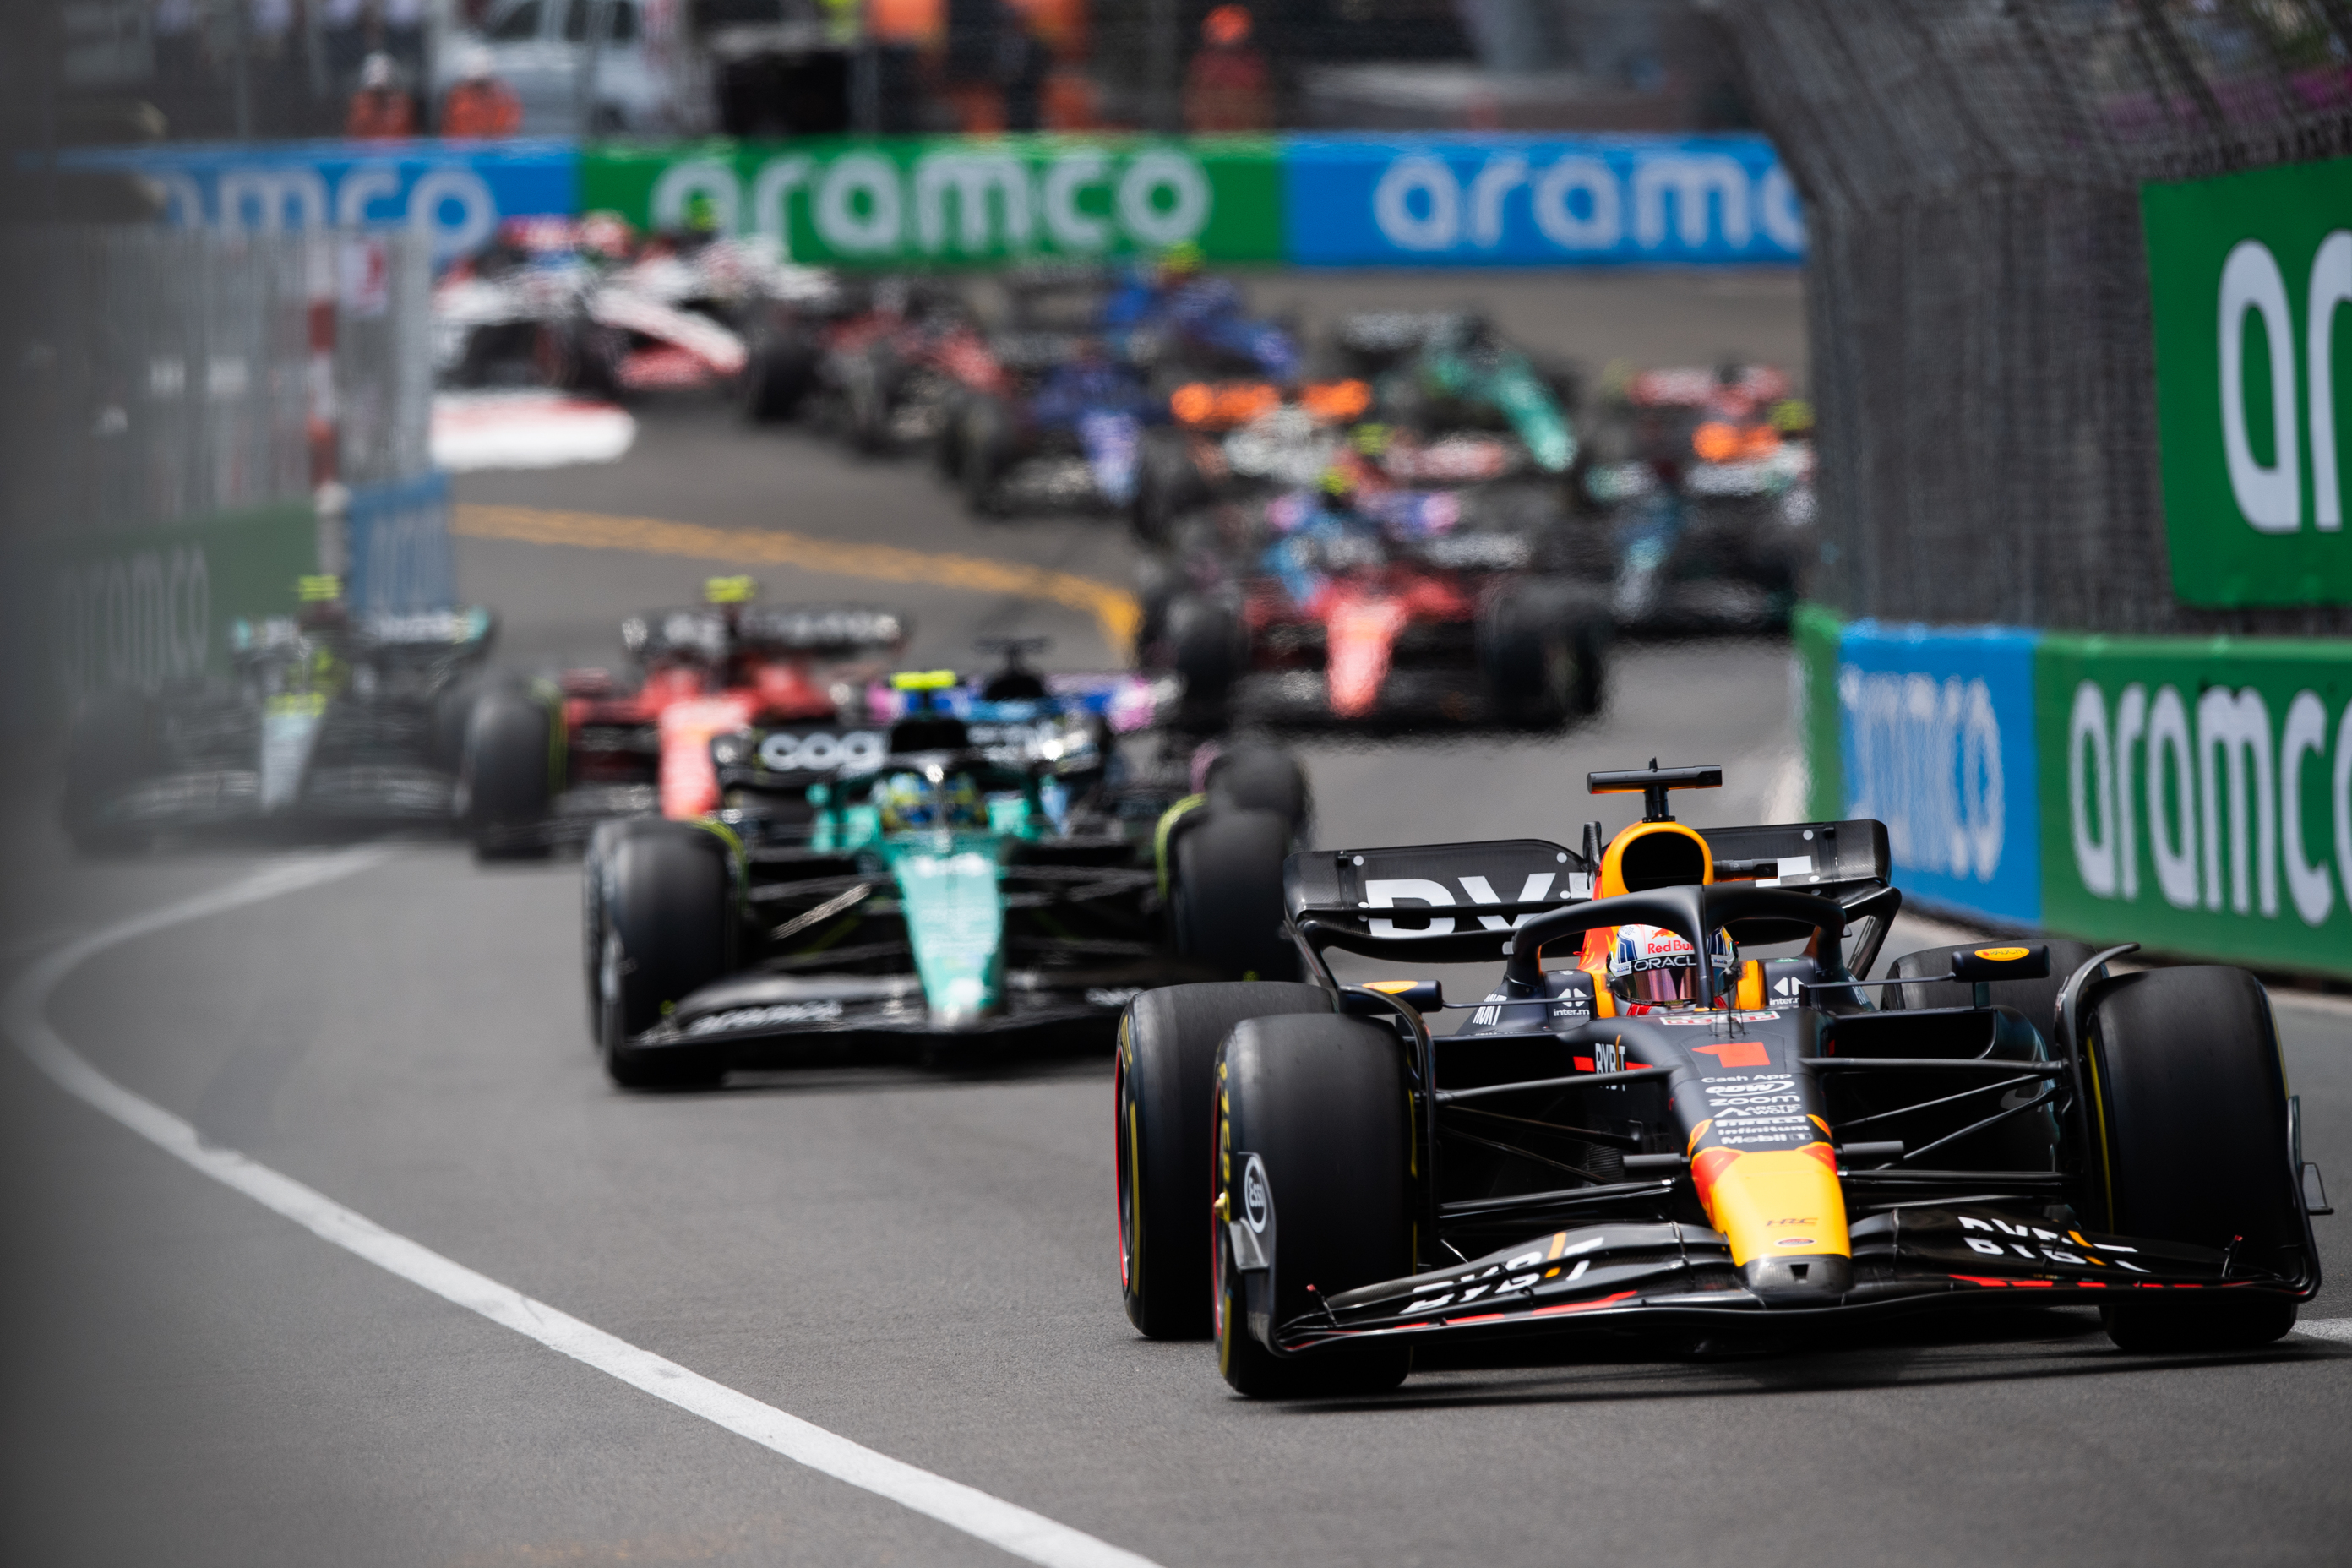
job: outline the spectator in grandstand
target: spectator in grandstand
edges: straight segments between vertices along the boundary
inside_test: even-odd
[[[380,51],[368,56],[362,68],[359,88],[351,97],[345,125],[345,135],[356,139],[381,140],[404,138],[415,134],[415,105],[398,82],[396,69],[390,56]]]
[[[458,79],[446,96],[439,128],[443,136],[456,138],[485,138],[511,136],[520,129],[521,109],[517,94],[494,74],[494,59],[487,47],[478,44],[465,46],[458,63]]]
[[[1269,70],[1265,55],[1251,42],[1252,20],[1249,11],[1239,4],[1223,4],[1209,11],[1202,23],[1202,46],[1191,59],[1183,89],[1183,114],[1187,129],[1195,132],[1265,131],[1273,126],[1273,98]]]

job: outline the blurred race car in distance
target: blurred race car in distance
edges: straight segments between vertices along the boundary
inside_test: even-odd
[[[577,840],[601,817],[656,813],[679,820],[698,817],[718,805],[719,786],[709,754],[711,737],[762,721],[827,721],[860,710],[867,683],[885,670],[909,634],[907,621],[893,611],[860,605],[759,605],[752,579],[733,575],[709,580],[702,605],[647,612],[623,623],[622,643],[642,673],[634,689],[624,689],[602,669],[568,671],[559,683],[509,681],[488,685],[474,705],[466,730],[460,802],[477,847],[484,855],[540,852],[556,842]]]
[[[2141,1352],[2246,1349],[2280,1338],[2322,1282],[2309,1215],[2329,1212],[2316,1168],[2301,1160],[2299,1103],[2285,1091],[2277,1032],[2261,984],[2242,969],[2198,966],[2111,973],[2122,947],[1979,942],[1906,954],[1885,980],[1864,981],[1899,906],[1884,825],[1867,820],[1690,830],[1666,810],[1669,790],[1720,784],[1720,769],[1653,766],[1589,777],[1591,788],[1644,795],[1643,820],[1578,851],[1536,839],[1299,853],[1286,865],[1285,907],[1313,984],[1188,986],[1139,996],[1123,1026],[1115,1091],[1122,1279],[1129,1319],[1151,1337],[1213,1336],[1226,1381],[1248,1396],[1371,1393],[1402,1379],[1417,1344],[1523,1340],[1657,1331],[1709,1337],[1781,1333],[1930,1310],[2095,1306],[2116,1344]],[[1502,973],[1482,999],[1455,1003],[1428,978],[1341,984],[1323,957],[1333,948],[1415,965],[1502,960]],[[1451,1035],[1433,1029],[1450,1010],[1470,1015]]]
[[[1197,258],[1174,258],[1126,274],[1046,272],[1044,282],[1015,290],[1015,325],[992,342],[1007,384],[992,393],[974,388],[949,425],[940,460],[976,514],[1094,507],[1125,511],[1134,501],[1146,431],[1166,422],[1171,392],[1202,376],[1246,375],[1286,383],[1296,377],[1300,359],[1292,335],[1279,324],[1251,317],[1236,285],[1199,273]]]
[[[1790,396],[1787,376],[1773,367],[1732,363],[1717,368],[1633,372],[1620,364],[1608,374],[1594,445],[1607,454],[1584,472],[1583,491],[1602,514],[1591,533],[1590,557],[1613,563],[1612,607],[1621,626],[1637,631],[1765,630],[1784,624],[1798,591],[1800,575],[1816,553],[1811,406]]]
[[[242,826],[308,833],[396,826],[448,827],[465,718],[495,630],[491,616],[478,608],[406,615],[352,616],[332,576],[302,579],[299,614],[232,623],[228,675],[166,686],[152,694],[126,689],[101,694],[84,705],[69,738],[63,803],[63,823],[78,847],[88,852],[132,851],[165,833]]]
[[[1026,668],[1017,648],[995,675],[970,683],[947,671],[903,672],[891,679],[876,724],[757,726],[711,741],[725,805],[702,823],[643,819],[604,824],[591,838],[584,870],[586,968],[593,1022],[610,1075],[627,1087],[710,1082],[733,1066],[917,1040],[931,1060],[963,1059],[1009,1037],[1108,1047],[1121,1007],[1139,989],[1178,978],[1293,973],[1297,956],[1280,934],[1279,864],[1307,820],[1305,776],[1286,754],[1263,749],[1202,757],[1197,784],[1183,756],[1131,755],[1113,725],[1134,677],[1042,678]]]
[[[746,333],[772,331],[769,317],[824,307],[835,287],[830,273],[784,263],[773,240],[690,232],[641,238],[616,215],[593,214],[576,220],[552,217],[509,218],[483,251],[451,265],[434,287],[432,311],[436,375],[446,385],[463,388],[545,386],[604,395],[740,384],[752,365]],[[761,362],[761,375],[778,374],[773,363]]]
[[[1378,433],[1358,428],[1359,446],[1315,451],[1329,462],[1314,483],[1225,502],[1190,514],[1165,556],[1144,563],[1141,653],[1146,664],[1181,675],[1191,710],[1200,720],[1372,725],[1442,722],[1549,726],[1595,711],[1602,704],[1610,623],[1598,597],[1568,575],[1560,521],[1548,497],[1496,486],[1428,489],[1392,482],[1381,463],[1390,450]],[[1440,448],[1416,448],[1415,461]]]

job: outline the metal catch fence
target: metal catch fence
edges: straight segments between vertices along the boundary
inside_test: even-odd
[[[0,432],[0,514],[20,537],[138,529],[303,498],[328,474],[350,485],[375,484],[417,474],[427,468],[431,385],[427,313],[429,277],[425,243],[411,235],[247,234],[121,226],[25,228],[0,235],[0,332],[10,379]]]
[[[2158,474],[2155,368],[2139,186],[2352,153],[2352,7],[2339,0],[1726,0],[1720,10],[1759,117],[1775,136],[1808,202],[1811,380],[1821,417],[1820,517],[1825,548],[1811,595],[1845,614],[1946,623],[1991,621],[2130,633],[2347,634],[2347,607],[2214,611],[2179,605],[2170,585]]]

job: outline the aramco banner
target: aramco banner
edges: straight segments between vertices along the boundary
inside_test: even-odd
[[[2141,197],[2155,338],[2160,466],[2173,590],[2183,603],[2217,606],[2352,604],[2352,532],[2345,528],[2352,471],[2352,327],[2339,333],[2340,307],[2352,302],[2352,158],[2262,168],[2201,181],[2144,185]]]
[[[93,150],[70,155],[76,166],[130,168],[158,184],[170,222],[247,231],[319,226],[404,226],[430,233],[441,261],[479,247],[503,218],[609,209],[654,229],[705,222],[731,232],[772,234],[801,262],[874,268],[990,266],[1027,259],[1092,260],[1192,247],[1211,264],[1334,267],[1536,267],[1635,264],[1784,265],[1802,259],[1805,230],[1794,187],[1770,143],[1759,136],[1547,136],[1445,133],[1419,136],[1170,137],[1051,134],[984,137],[809,138],[773,142],[328,142]]]
[[[2352,643],[2316,640],[2102,637],[2022,630],[1846,624],[1808,606],[1797,643],[1812,813],[1885,820],[1899,884],[1915,901],[1992,923],[2267,968],[2352,976]]]

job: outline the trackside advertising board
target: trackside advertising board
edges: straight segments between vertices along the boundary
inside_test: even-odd
[[[2032,634],[2001,627],[1940,630],[1860,622],[1846,626],[1837,652],[1837,720],[1845,817],[1885,821],[1900,885],[1916,899],[1990,912],[2011,922],[2037,923],[2042,914],[2042,879],[2032,792],[2036,773]]]
[[[2205,955],[2258,966],[2352,973],[2352,646],[2312,641],[2129,639],[2047,636],[2038,650],[2036,706],[2044,770],[2041,787],[2045,924],[2093,941],[2138,941],[2156,950]]]
[[[2149,268],[2157,366],[2162,486],[2173,590],[2183,603],[2218,606],[2352,604],[2352,533],[2345,526],[2352,465],[2352,321],[2338,308],[2352,302],[2352,158],[2265,168],[2193,183],[2144,185],[2141,201]]]
[[[5,576],[33,602],[19,607],[46,635],[56,683],[68,700],[109,689],[153,689],[168,682],[226,671],[226,629],[233,619],[287,613],[293,605],[299,578],[318,569],[318,529],[313,503],[305,500],[134,531],[59,535],[28,542],[7,560]]]
[[[1299,266],[1542,266],[1605,264],[1789,263],[1803,258],[1805,228],[1793,184],[1770,143],[1760,136],[1562,138],[1426,135],[1406,138],[1293,138],[1284,145],[1283,166],[1286,184],[1287,259]]]
[[[1994,923],[2262,967],[2352,976],[2352,643],[2316,640],[2118,638],[1992,628],[1889,627],[1861,621],[1835,629],[1827,613],[1808,606],[1795,644],[1801,690],[1836,682],[1836,704],[1803,703],[1814,815],[1876,816],[1888,823],[1899,883],[1914,900]]]
[[[488,142],[420,141],[366,142],[331,141],[234,144],[184,144],[75,152],[63,160],[71,167],[131,169],[162,187],[167,222],[251,233],[315,227],[405,227],[430,233],[436,265],[477,248],[492,235],[502,218],[578,212],[578,153],[572,142],[550,138]]]
[[[1006,137],[805,139],[769,144],[717,142],[686,148],[592,146],[581,153],[581,194],[587,209],[614,209],[642,226],[677,227],[698,201],[721,230],[777,235],[793,259],[815,264],[902,268],[1000,264],[1024,258],[1086,259],[1192,246],[1219,262],[1280,261],[1280,177],[1276,145],[1265,138]]]
[[[1754,135],[1675,137],[1506,135],[1192,137],[1039,134],[984,137],[811,138],[775,142],[328,142],[97,150],[71,154],[76,166],[130,168],[159,183],[173,223],[250,230],[320,226],[409,226],[431,232],[437,261],[474,249],[507,217],[614,210],[643,226],[673,226],[700,213],[730,232],[775,234],[801,262],[875,268],[984,266],[1025,259],[1095,259],[1195,246],[1211,264],[1389,267],[1788,264],[1802,260],[1805,229],[1793,185],[1769,142]]]

